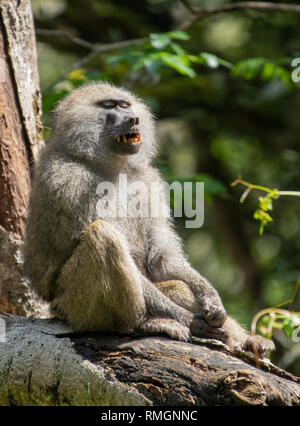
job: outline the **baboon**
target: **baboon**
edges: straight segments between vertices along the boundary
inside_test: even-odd
[[[161,334],[183,341],[189,341],[192,335],[200,337],[220,339],[232,348],[249,349],[251,345],[251,337],[239,324],[227,316],[219,295],[209,282],[190,266],[184,254],[180,240],[173,227],[170,216],[160,215],[156,217],[131,217],[124,215],[107,215],[107,205],[98,202],[108,194],[99,192],[98,185],[102,182],[108,182],[118,187],[121,174],[127,175],[128,183],[141,182],[148,186],[154,182],[162,189],[162,181],[158,171],[150,164],[157,150],[157,140],[152,114],[143,101],[125,89],[104,82],[86,85],[76,89],[59,103],[55,111],[55,125],[49,141],[43,150],[35,168],[24,249],[25,272],[37,293],[49,302],[55,315],[68,321],[75,330],[133,332],[152,335]],[[273,348],[273,342],[257,336],[256,345],[260,353]],[[118,198],[117,204],[120,208],[122,203]],[[129,198],[137,195],[128,193]]]

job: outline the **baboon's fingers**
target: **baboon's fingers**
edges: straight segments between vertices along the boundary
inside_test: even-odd
[[[254,352],[257,351],[257,353],[261,355],[265,353],[266,352],[275,350],[275,345],[273,341],[264,337],[259,335],[254,335],[256,336],[249,336],[243,348],[245,350]]]
[[[190,327],[192,335],[199,337],[206,338],[221,340],[221,341],[226,342],[228,338],[228,336],[226,332],[223,328],[219,327],[215,327],[209,324],[204,317],[199,315],[195,315],[192,323]]]
[[[156,319],[151,319],[142,324],[138,329],[136,329],[137,333],[149,335],[166,335],[174,339],[182,341],[187,342],[191,341],[191,334],[189,328],[181,324],[175,320],[163,318],[154,318]]]
[[[210,325],[215,327],[223,325],[227,317],[227,316],[226,312],[223,306],[211,305],[210,307],[204,310],[204,316],[207,321]]]

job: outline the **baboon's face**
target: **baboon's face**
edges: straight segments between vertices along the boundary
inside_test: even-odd
[[[80,87],[60,102],[56,110],[57,115],[56,132],[58,136],[62,134],[66,136],[64,145],[71,154],[81,158],[85,158],[95,161],[112,157],[111,161],[128,159],[131,163],[139,164],[152,157],[155,152],[155,136],[152,115],[144,103],[130,92],[122,88],[116,87],[108,83],[98,83]]]
[[[114,96],[97,102],[96,105],[102,110],[100,115],[105,117],[104,133],[110,144],[112,151],[121,155],[129,155],[136,154],[140,149],[142,141],[142,137],[139,129],[140,119],[135,112],[131,101],[123,98],[125,96],[119,97]]]

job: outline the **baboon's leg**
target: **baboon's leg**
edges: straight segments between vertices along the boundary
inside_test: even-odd
[[[146,313],[146,308],[139,273],[129,253],[126,242],[122,235],[113,225],[101,220],[97,220],[86,229],[74,251],[63,267],[57,281],[58,289],[57,296],[53,302],[53,309],[56,314],[68,320],[74,329],[83,330],[129,330],[135,328],[137,324],[141,323]]]
[[[75,330],[116,331],[129,332],[133,330],[147,334],[166,334],[179,340],[188,340],[191,332],[196,335],[201,336],[220,337],[224,332],[218,328],[210,326],[204,319],[195,317],[190,310],[185,309],[160,292],[156,287],[141,274],[130,255],[126,240],[123,236],[113,225],[101,220],[97,220],[90,225],[83,234],[73,252],[61,270],[57,282],[57,295],[52,303],[53,310],[59,316],[66,319]]]
[[[179,340],[188,341],[190,334],[189,325],[193,318],[191,312],[184,310],[158,291],[156,287],[141,274],[130,255],[126,240],[114,226],[102,220],[97,220],[90,225],[83,234],[72,254],[63,267],[57,281],[57,296],[52,303],[52,308],[55,314],[67,320],[75,330],[115,331],[128,332],[135,331],[150,335],[155,334],[166,334]]]
[[[200,304],[198,303],[196,298],[191,290],[187,284],[182,281],[178,280],[171,280],[167,281],[159,282],[154,283],[157,288],[164,294],[167,296],[174,302],[178,305],[192,312],[197,313],[201,312]]]
[[[231,317],[227,317],[222,327],[224,329],[227,336],[225,341],[232,350],[253,350],[253,341],[259,353],[263,353],[269,350],[274,350],[274,343],[270,340],[258,335],[252,337],[240,324]],[[200,305],[197,301],[196,297],[185,282],[177,280],[172,280],[168,281],[154,283],[158,289],[172,300],[178,305],[194,313],[201,313]],[[209,337],[214,338],[213,334]]]

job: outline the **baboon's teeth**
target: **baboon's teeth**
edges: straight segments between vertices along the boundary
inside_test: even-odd
[[[129,134],[128,141],[131,143],[136,143],[140,142],[141,138],[141,135],[138,133],[131,133],[133,134]]]
[[[139,143],[141,139],[141,135],[138,133],[129,133],[127,134],[123,134],[117,137],[116,139],[118,143],[122,142],[123,143]]]

